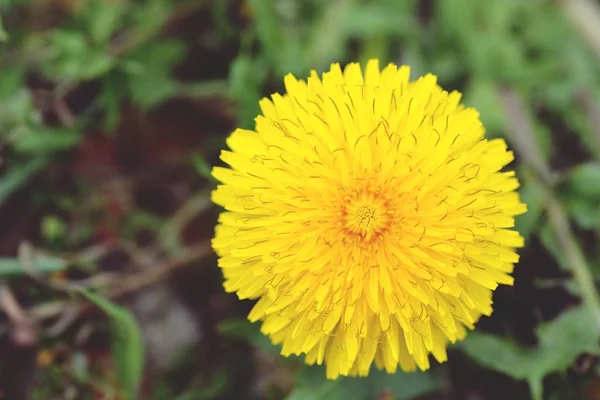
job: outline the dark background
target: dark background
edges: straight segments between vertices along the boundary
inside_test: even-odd
[[[598,318],[600,307],[595,283],[600,274],[600,6],[593,0],[331,0],[0,0],[0,263],[0,399],[124,399],[136,396],[142,399],[290,399],[294,400],[441,399],[600,399]],[[513,166],[522,183],[520,192],[530,211],[516,221],[527,242],[515,271],[516,284],[496,290],[494,316],[480,320],[477,331],[451,349],[449,361],[425,373],[387,375],[374,372],[369,378],[326,381],[321,368],[304,368],[300,359],[284,359],[245,317],[252,304],[225,293],[209,243],[218,212],[208,196],[215,183],[209,175],[228,134],[237,126],[252,128],[260,98],[282,89],[283,76],[289,72],[304,78],[312,68],[322,73],[333,62],[365,61],[371,57],[411,66],[413,78],[432,71],[446,90],[462,90],[465,104],[479,109],[489,137],[505,137],[518,156]]]

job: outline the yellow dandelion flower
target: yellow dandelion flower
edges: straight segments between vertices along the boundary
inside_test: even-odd
[[[390,373],[429,368],[429,353],[439,362],[447,360],[446,344],[462,339],[482,315],[492,314],[492,293],[498,284],[512,285],[511,271],[519,258],[514,249],[523,245],[523,240],[514,229],[514,216],[526,210],[515,191],[519,184],[513,171],[500,172],[514,158],[503,139],[486,140],[477,111],[460,105],[460,93],[442,91],[432,74],[410,82],[409,67],[390,64],[381,71],[377,60],[370,60],[363,75],[358,64],[349,64],[343,71],[337,63],[320,78],[314,70],[306,82],[285,76],[286,94],[263,99],[255,130],[236,130],[226,141],[231,151],[222,151],[221,158],[230,168],[215,167],[212,174],[222,183],[213,193],[213,201],[226,209],[220,216],[212,244],[219,257],[227,292],[236,292],[240,299],[258,299],[248,319],[262,322],[261,330],[275,343],[282,343],[282,355],[305,354],[306,364],[326,364],[328,379],[343,375],[368,375],[372,363]]]

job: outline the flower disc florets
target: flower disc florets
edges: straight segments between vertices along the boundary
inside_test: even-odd
[[[328,378],[344,375],[367,375],[373,363],[391,373],[399,366],[406,371],[429,368],[429,353],[440,362],[446,361],[446,345],[461,339],[481,316],[492,314],[492,291],[500,284],[512,284],[511,272],[519,257],[513,249],[523,245],[523,239],[513,230],[514,216],[526,211],[515,190],[519,186],[513,172],[499,172],[514,158],[502,139],[486,140],[477,111],[460,105],[460,93],[442,91],[432,74],[409,82],[409,69],[391,64],[380,72],[377,60],[369,61],[364,77],[358,64],[349,64],[343,72],[337,63],[321,79],[314,71],[306,83],[288,75],[285,80],[287,94],[261,100],[262,115],[257,117],[255,131],[237,129],[227,140],[231,151],[223,151],[221,158],[230,168],[215,167],[212,174],[222,183],[213,194],[213,201],[226,209],[220,216],[213,245],[225,278],[225,288],[242,298],[259,299],[248,319],[262,322],[262,332],[281,345],[283,355],[304,353],[307,364],[326,363]]]

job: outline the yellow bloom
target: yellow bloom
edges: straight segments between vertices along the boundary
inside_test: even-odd
[[[358,64],[349,64],[343,71],[337,63],[320,78],[314,70],[306,82],[289,75],[285,77],[286,96],[277,94],[260,102],[262,114],[257,117],[255,131],[237,129],[226,141],[231,150],[222,152],[221,158],[230,168],[215,167],[212,174],[222,183],[213,193],[213,201],[226,209],[220,216],[213,245],[225,278],[224,288],[244,299],[259,299],[249,316],[250,321],[262,321],[261,331],[282,346],[282,355],[303,354],[307,364],[326,364],[328,379],[343,375],[367,375],[372,364],[393,374],[399,365],[404,371],[429,368],[429,353],[440,362],[446,361],[446,344],[462,339],[481,316],[492,314],[492,291],[500,284],[513,284],[510,274],[519,258],[514,249],[523,245],[523,240],[514,229],[514,216],[526,211],[515,190],[519,185],[514,173],[499,171],[514,159],[503,139],[487,140],[476,110],[460,105],[460,93],[442,91],[432,74],[410,82],[409,67],[390,64],[380,72],[378,60],[370,60],[363,75]]]

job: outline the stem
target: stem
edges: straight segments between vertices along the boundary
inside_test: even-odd
[[[590,90],[585,90],[580,93],[577,99],[585,114],[591,131],[591,136],[589,139],[592,153],[598,158],[600,158],[600,105]]]
[[[541,186],[546,193],[548,217],[561,250],[565,255],[571,267],[573,277],[580,287],[582,300],[594,315],[597,327],[600,332],[600,297],[595,286],[595,279],[586,260],[585,256],[574,236],[568,218],[553,189],[554,175],[545,160],[539,154],[535,141],[531,121],[526,111],[525,102],[515,91],[508,89],[500,93],[511,127],[506,133],[510,141],[521,157],[523,163],[534,172]]]
[[[600,297],[596,289],[594,276],[591,272],[582,250],[574,236],[567,216],[563,208],[556,199],[554,193],[547,191],[548,205],[548,216],[552,226],[560,247],[564,252],[572,271],[573,276],[578,283],[584,303],[588,306],[593,313],[599,330],[600,330]]]
[[[212,204],[210,198],[210,189],[204,189],[186,200],[186,201],[176,212],[158,233],[158,242],[164,250],[172,254],[179,253],[183,247],[181,240],[181,234],[188,224],[196,217],[210,208]]]
[[[591,48],[600,61],[600,6],[593,1],[589,0],[561,0],[560,3],[571,22]]]
[[[530,118],[530,109],[521,96],[513,90],[509,89],[501,89],[499,92],[499,97],[509,119],[508,123],[509,127],[506,133],[512,145],[517,149],[524,164],[528,165],[545,184],[552,185],[557,179],[546,162],[537,143],[532,122]]]

